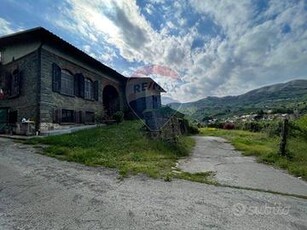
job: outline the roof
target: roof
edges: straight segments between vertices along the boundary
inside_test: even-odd
[[[19,42],[32,41],[35,39],[39,39],[42,43],[55,45],[59,48],[64,50],[76,56],[84,62],[94,66],[102,72],[121,80],[127,81],[136,77],[131,77],[129,78],[124,76],[113,69],[105,65],[99,61],[95,59],[76,47],[46,29],[42,27],[36,27],[31,29],[18,32],[0,37],[0,48],[10,44],[14,44]],[[153,82],[161,88],[159,92],[167,92],[150,77],[143,78]]]
[[[127,78],[119,73],[113,69],[105,65],[99,61],[93,58],[87,54],[66,41],[42,27],[37,27],[35,28],[15,33],[0,37],[0,48],[7,45],[13,44],[19,42],[30,41],[34,39],[39,39],[43,43],[49,43],[55,45],[61,49],[65,50],[72,54],[73,54],[83,61],[89,64],[94,66],[100,70],[104,73],[108,74],[121,80],[127,80]]]

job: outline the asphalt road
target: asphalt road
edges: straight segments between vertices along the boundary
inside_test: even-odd
[[[109,169],[88,167],[73,163],[61,161],[35,153],[37,149],[12,142],[12,140],[0,138],[0,229],[132,229],[307,229],[307,200],[290,196],[277,195],[269,193],[215,186],[180,180],[175,180],[168,182],[150,179],[144,176],[134,176],[119,182],[117,172]]]

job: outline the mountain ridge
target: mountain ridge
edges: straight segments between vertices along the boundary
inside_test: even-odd
[[[230,113],[239,114],[239,112],[266,109],[285,109],[288,107],[290,109],[295,107],[295,103],[306,105],[307,97],[307,80],[303,79],[297,79],[283,83],[279,83],[258,88],[236,96],[214,97],[210,96],[193,102],[183,103],[173,103],[169,104],[170,107],[188,115],[195,119],[199,120],[203,115],[212,116],[221,113],[225,114]]]

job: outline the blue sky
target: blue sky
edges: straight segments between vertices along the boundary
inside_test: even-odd
[[[307,0],[237,0],[180,0],[176,1],[166,0],[55,0],[51,1],[43,0],[2,0],[0,11],[0,36],[18,31],[39,26],[44,27],[85,52],[128,77],[145,66],[163,66],[177,73],[177,78],[173,78],[155,73],[152,77],[168,91],[167,96],[182,102],[192,101],[209,96],[216,96],[237,95],[261,86],[297,79],[307,79]]]

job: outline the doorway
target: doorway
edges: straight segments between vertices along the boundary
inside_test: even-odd
[[[115,112],[116,112],[120,110],[120,103],[119,94],[115,87],[111,85],[108,85],[104,87],[103,92],[103,100],[104,110],[106,115],[111,118]]]

